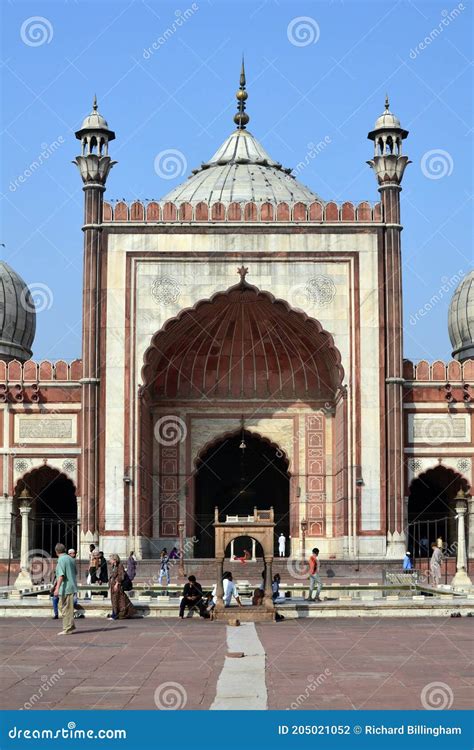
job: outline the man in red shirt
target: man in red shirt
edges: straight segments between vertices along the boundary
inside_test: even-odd
[[[319,548],[313,548],[312,553],[309,559],[309,599],[312,600],[314,587],[316,586],[316,594],[315,601],[321,601],[320,596],[322,585],[320,574]]]

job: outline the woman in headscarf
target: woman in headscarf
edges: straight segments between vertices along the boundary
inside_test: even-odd
[[[124,590],[124,584],[127,585],[128,577],[123,565],[120,561],[119,555],[115,554],[111,554],[109,560],[111,567],[109,578],[109,583],[112,607],[112,613],[110,616],[113,620],[120,619],[124,619],[132,617],[136,614],[133,606]]]

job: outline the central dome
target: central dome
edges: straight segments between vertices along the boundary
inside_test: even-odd
[[[201,201],[207,203],[220,202],[227,204],[234,202],[278,203],[283,202],[293,203],[300,202],[309,203],[318,200],[318,196],[291,175],[291,171],[272,159],[256,138],[246,130],[238,129],[228,137],[207,163],[202,164],[200,168],[194,171],[187,181],[171,190],[162,200],[177,203],[187,202],[195,204]]]
[[[238,128],[224,142],[211,158],[194,171],[187,181],[176,187],[162,198],[162,202],[182,203],[187,202],[192,204],[221,202],[228,205],[233,202],[277,203],[284,202],[292,204],[297,202],[310,203],[320,198],[291,175],[291,169],[284,168],[281,163],[274,161],[255,137],[245,129],[250,117],[245,112],[247,96],[245,89],[245,71],[242,64],[240,88],[237,92],[238,113],[233,117]]]

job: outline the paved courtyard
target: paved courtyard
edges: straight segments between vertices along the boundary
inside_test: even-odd
[[[96,619],[78,620],[76,634],[58,638],[58,622],[41,619],[4,619],[0,622],[2,709],[70,709],[241,708],[298,709],[415,709],[433,705],[456,709],[471,708],[474,696],[472,618],[453,618],[304,620],[244,625],[238,628],[192,618],[183,621],[152,619],[117,622]],[[225,658],[230,652],[246,656]]]

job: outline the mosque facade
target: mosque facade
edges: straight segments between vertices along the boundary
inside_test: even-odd
[[[404,361],[403,356],[400,192],[408,159],[403,150],[408,133],[387,105],[367,137],[372,143],[369,163],[379,192],[379,202],[328,202],[295,179],[290,170],[272,158],[249,130],[245,73],[242,69],[233,133],[187,180],[158,201],[108,202],[104,196],[113,158],[114,133],[95,105],[76,134],[81,146],[75,161],[84,187],[84,256],[82,356],[74,362],[37,361],[32,357],[35,329],[34,302],[24,281],[6,263],[0,262],[0,540],[0,559],[19,553],[19,496],[31,496],[32,547],[50,553],[57,539],[78,547],[85,558],[90,542],[124,556],[132,548],[143,558],[154,558],[162,548],[183,545],[186,557],[214,557],[214,508],[233,517],[251,515],[254,508],[274,508],[276,537],[284,533],[292,556],[317,545],[324,557],[336,559],[398,559],[442,530],[447,544],[453,535],[455,497],[467,498],[470,546],[474,543],[472,499],[474,335],[474,272],[463,277],[453,296],[448,323],[453,350],[451,362]]]

